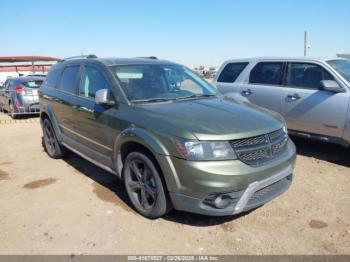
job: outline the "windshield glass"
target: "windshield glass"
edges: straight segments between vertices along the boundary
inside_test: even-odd
[[[215,96],[217,92],[215,88],[208,83],[193,72],[185,67],[176,65],[128,65],[124,66],[112,66],[111,69],[120,81],[123,89],[129,100],[133,101],[162,100],[169,100],[193,97],[210,96]]]
[[[326,62],[334,69],[343,77],[350,83],[350,60],[345,60],[346,59],[342,60],[331,60]]]
[[[31,81],[23,82],[22,84],[27,87],[34,88],[39,88],[41,85],[43,81],[41,80],[34,80],[36,81]]]

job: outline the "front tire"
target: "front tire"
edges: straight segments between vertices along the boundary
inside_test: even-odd
[[[124,168],[124,181],[127,193],[132,204],[139,213],[148,218],[157,218],[163,216],[172,208],[166,191],[165,183],[163,183],[160,171],[156,166],[155,160],[146,152],[136,151],[128,154],[125,161]]]
[[[44,119],[43,124],[43,145],[45,150],[50,157],[56,159],[61,158],[65,155],[67,150],[63,147],[65,146],[60,145],[58,141],[55,133],[51,123],[49,119]]]

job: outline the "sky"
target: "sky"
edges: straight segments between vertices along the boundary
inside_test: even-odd
[[[308,31],[310,48],[307,55],[315,57],[332,57],[339,53],[350,53],[350,0],[200,0],[58,0],[54,1],[34,0],[0,0],[0,31],[2,36],[0,43],[0,56],[15,55],[44,55],[62,58],[82,54],[95,54],[100,57],[123,57],[154,56],[184,64],[188,66],[209,65],[217,66],[227,59],[262,56],[303,56],[304,29]]]

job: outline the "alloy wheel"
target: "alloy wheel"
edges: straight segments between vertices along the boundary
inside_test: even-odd
[[[129,195],[132,201],[136,207],[144,211],[152,210],[156,202],[157,194],[157,188],[155,179],[149,166],[143,160],[139,159],[132,159],[128,164],[127,168],[126,184],[130,193]]]
[[[48,123],[45,123],[44,130],[44,138],[45,146],[47,151],[50,155],[54,155],[55,151],[56,142],[54,136],[53,131],[51,127]]]

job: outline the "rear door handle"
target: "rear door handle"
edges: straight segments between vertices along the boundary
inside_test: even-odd
[[[252,89],[245,89],[244,91],[243,89],[241,93],[245,96],[248,96],[254,93],[250,90]]]
[[[295,101],[301,98],[302,97],[298,94],[296,93],[292,95],[288,95],[287,97],[291,99],[293,101]]]

